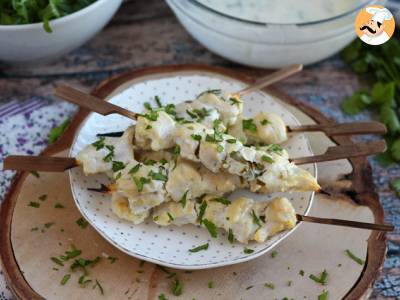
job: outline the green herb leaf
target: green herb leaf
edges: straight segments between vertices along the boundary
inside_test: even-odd
[[[191,138],[196,141],[201,141],[202,138],[201,135],[195,134],[191,134]]]
[[[214,286],[214,282],[213,281],[209,281],[208,284],[208,288],[212,289]]]
[[[228,235],[228,239],[230,243],[233,243],[234,241],[234,236],[233,232],[231,228],[229,228]]]
[[[183,284],[177,279],[175,279],[171,288],[172,294],[176,296],[180,296],[182,294],[183,290]]]
[[[179,202],[180,202],[183,208],[185,208],[187,201],[187,195],[189,191],[190,190],[186,190],[186,191],[181,198]]]
[[[274,258],[278,255],[278,252],[275,250],[271,252],[271,257]]]
[[[159,96],[156,95],[155,98],[155,100],[159,108],[163,107],[162,106],[162,104]]]
[[[130,174],[134,174],[138,172],[141,166],[141,165],[139,162],[138,164],[131,168],[128,173]]]
[[[62,204],[58,203],[57,202],[54,206],[54,208],[60,209],[65,208]]]
[[[99,140],[95,141],[97,142],[92,143],[92,146],[95,147],[95,148],[97,151],[105,147],[105,137],[100,137]]]
[[[63,263],[59,258],[55,257],[51,257],[50,259],[55,263],[58,265],[63,266],[65,265]]]
[[[271,289],[275,289],[275,285],[272,283],[266,283],[265,282],[264,287]]]
[[[274,161],[270,156],[264,155],[260,158],[265,162],[266,162],[270,164],[274,163]]]
[[[204,215],[207,207],[207,202],[205,201],[203,201],[200,206],[199,209],[198,219],[200,224],[202,224]]]
[[[326,285],[328,276],[328,272],[327,274],[326,270],[322,270],[324,271],[319,274],[319,277],[317,277],[317,276],[313,274],[309,275],[309,278],[316,282],[321,284],[322,285]]]
[[[65,285],[69,280],[71,276],[70,274],[65,274],[60,283],[61,285]]]
[[[224,205],[230,205],[231,203],[231,201],[224,197],[217,197],[212,199],[209,201],[218,202]]]
[[[234,144],[238,141],[235,139],[227,139],[226,142],[232,144]]]
[[[209,243],[208,243],[201,245],[191,249],[189,249],[189,252],[194,253],[204,250],[207,250],[209,247]]]
[[[117,161],[113,161],[112,164],[112,170],[113,172],[117,172],[125,168],[125,164],[123,162]]]
[[[398,178],[394,180],[390,183],[391,188],[395,191],[398,197],[400,197],[400,178]]]
[[[165,175],[159,172],[154,172],[151,170],[148,175],[154,180],[166,182],[168,179],[169,178]]]
[[[99,281],[96,279],[95,282],[95,284],[93,288],[94,288],[98,287],[100,291],[101,294],[104,295],[104,290]]]
[[[29,202],[28,206],[35,208],[39,208],[40,207],[40,203],[32,201],[30,202]]]
[[[256,214],[254,210],[252,210],[252,215],[253,223],[259,226],[260,227],[262,227],[262,222],[258,216]]]
[[[160,294],[158,297],[159,300],[168,300],[165,296],[164,294]]]
[[[253,133],[257,132],[257,127],[254,123],[253,119],[243,119],[242,122],[243,129],[248,131],[255,132]]]
[[[250,254],[254,252],[254,250],[249,248],[245,247],[243,251],[245,254]]]
[[[353,260],[360,265],[364,265],[365,263],[366,262],[362,259],[353,254],[349,249],[346,249],[345,252],[349,258],[350,257]]]
[[[319,296],[318,294],[318,300],[328,300],[328,291],[324,290]]]
[[[51,129],[48,137],[49,143],[49,144],[53,144],[56,140],[58,140],[69,124],[70,122],[71,121],[67,119],[60,125]],[[1,8],[1,3],[0,6]]]
[[[213,238],[217,238],[217,228],[215,224],[210,221],[206,219],[203,219],[202,222]]]
[[[76,224],[83,229],[85,229],[88,225],[89,223],[82,217],[80,218],[76,221]]]
[[[47,196],[48,195],[44,194],[40,196],[37,198],[41,201],[43,201],[47,200]]]

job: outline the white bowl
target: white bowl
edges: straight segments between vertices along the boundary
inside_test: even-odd
[[[119,219],[111,210],[110,195],[102,194],[88,190],[88,188],[99,187],[101,183],[106,184],[110,183],[106,175],[85,176],[80,168],[70,169],[71,190],[77,206],[81,213],[98,232],[113,245],[131,256],[161,265],[178,269],[204,269],[234,264],[253,259],[269,251],[293,232],[301,223],[291,230],[283,232],[262,243],[251,242],[247,245],[236,242],[232,244],[228,241],[226,234],[220,230],[217,238],[211,238],[207,230],[193,225],[161,227],[152,222],[150,218],[143,223],[138,225]],[[160,74],[127,84],[116,94],[109,99],[110,102],[136,112],[142,112],[144,102],[148,102],[155,106],[154,96],[159,95],[163,104],[170,103],[176,104],[188,99],[192,99],[204,90],[220,88],[227,91],[236,91],[246,86],[243,82],[227,77],[205,72],[200,73],[176,72],[170,74],[166,73]],[[100,133],[124,130],[132,124],[131,120],[116,114],[102,116],[92,112],[81,125],[77,132],[69,155],[73,157],[87,145],[97,140],[96,134]],[[250,116],[262,110],[266,110],[279,114],[287,124],[292,125],[300,124],[294,115],[278,102],[276,98],[260,91],[244,96],[244,116]],[[258,200],[265,200],[284,195],[290,199],[297,213],[307,214],[311,207],[314,193],[310,192],[278,193],[268,195],[254,194],[247,190],[237,190],[228,197],[233,200],[241,196],[249,197]],[[303,134],[295,134],[284,145],[291,157],[300,157],[313,155],[310,145]],[[209,242],[209,250],[193,254],[187,250]],[[315,164],[301,166],[312,174],[317,175]],[[255,251],[250,254],[243,253],[246,246]]]
[[[282,16],[282,23],[266,23],[241,19],[235,16],[228,15],[204,5],[195,0],[166,0],[180,22],[193,37],[210,50],[226,58],[239,63],[255,67],[278,68],[296,63],[309,64],[322,60],[338,52],[353,40],[356,36],[354,29],[354,20],[360,8],[364,5],[384,2],[384,0],[362,0],[350,10],[333,17],[306,23],[287,23]]]
[[[80,46],[86,42],[102,29],[109,21],[122,3],[122,0],[98,0],[92,4],[74,13],[61,18],[49,22],[53,32],[48,34],[43,28],[43,23],[39,23],[19,25],[0,25],[0,60],[12,63],[34,63],[48,60],[52,60]]]

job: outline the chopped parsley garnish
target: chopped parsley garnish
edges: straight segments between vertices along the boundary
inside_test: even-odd
[[[199,94],[197,97],[198,98],[203,95],[209,93],[213,94],[217,96],[219,96],[221,93],[222,92],[221,89],[210,89],[212,90],[207,90]]]
[[[170,222],[174,221],[174,218],[168,211],[167,214],[169,218]]]
[[[346,249],[345,252],[347,255],[349,257],[354,261],[360,265],[364,265],[365,263],[366,262],[362,259],[353,254],[349,249]]]
[[[270,157],[266,155],[263,155],[261,158],[263,161],[268,163],[271,164],[275,161]]]
[[[146,110],[152,111],[153,109],[150,104],[149,102],[144,102],[143,105],[144,106]]]
[[[318,300],[328,300],[328,292],[329,291],[325,290],[319,295],[318,296]]]
[[[226,142],[230,144],[234,144],[238,141],[235,139],[227,139]]]
[[[76,224],[83,229],[85,229],[88,225],[89,223],[82,217],[80,218],[76,221]]]
[[[230,205],[231,203],[231,201],[224,197],[217,197],[212,199],[209,201],[218,202],[224,205]]]
[[[292,281],[288,281],[287,284],[288,287],[292,286]]]
[[[177,160],[181,150],[179,145],[176,145],[173,150],[172,155],[172,157],[174,161],[175,165],[174,164],[173,170],[175,169],[177,164]]]
[[[57,202],[54,206],[54,208],[60,209],[65,208],[62,204],[58,203]]]
[[[209,243],[208,243],[201,245],[191,249],[189,249],[189,252],[194,253],[204,250],[207,250],[209,247]]]
[[[112,161],[112,170],[113,172],[117,172],[125,168],[125,164],[123,162],[117,161]]]
[[[93,289],[97,287],[99,288],[101,294],[104,295],[104,290],[103,288],[97,279],[95,280],[95,284],[93,288]]]
[[[275,285],[272,283],[266,283],[265,282],[264,287],[271,289],[275,289]]]
[[[40,178],[40,174],[36,171],[30,171],[30,174],[37,178]]]
[[[176,115],[175,106],[174,104],[168,104],[164,107],[164,111],[168,114],[175,116]]]
[[[71,276],[70,274],[65,274],[60,283],[61,285],[65,285],[69,280]]]
[[[138,172],[138,171],[141,166],[141,165],[139,162],[138,164],[131,168],[128,173],[130,174],[134,174],[134,173]]]
[[[230,243],[233,243],[234,241],[234,236],[233,232],[231,228],[229,228],[228,235],[228,239]]]
[[[135,177],[133,177],[133,179],[137,188],[138,193],[139,192],[142,192],[145,184],[152,182],[150,181],[152,180],[148,178],[140,177],[139,179]]]
[[[278,252],[275,250],[271,252],[271,257],[274,258],[277,256]]]
[[[311,279],[316,282],[321,284],[322,285],[326,285],[328,277],[328,272],[327,274],[326,270],[322,270],[324,271],[320,273],[319,277],[315,276],[314,274],[310,274],[309,277]]]
[[[28,206],[36,208],[39,208],[40,207],[40,203],[32,201],[30,202],[29,202]]]
[[[179,202],[180,202],[183,208],[185,208],[187,201],[187,195],[189,191],[190,190],[186,190],[186,191],[182,196]]]
[[[212,289],[214,286],[214,282],[213,281],[209,281],[208,284],[208,288]]]
[[[31,232],[36,231],[38,231],[39,228],[37,227],[33,227],[32,229],[31,227]]]
[[[86,287],[87,284],[93,281],[90,279],[86,279],[86,275],[84,274],[80,276],[78,280],[78,282],[82,287]]]
[[[234,97],[230,97],[229,100],[231,101],[231,105],[239,105],[243,102],[238,99]]]
[[[183,284],[177,279],[175,279],[171,288],[171,290],[172,294],[176,296],[180,296],[182,294],[183,290]]]
[[[254,287],[253,285],[246,287],[246,290],[248,290]]]
[[[203,219],[202,222],[213,238],[217,238],[217,228],[215,224],[210,221],[206,219]]]
[[[191,138],[196,141],[201,141],[202,138],[201,135],[195,134],[191,134]]]
[[[169,162],[164,158],[163,158],[158,162],[162,165],[164,165]]]
[[[260,125],[266,125],[270,123],[267,119],[263,119],[260,123],[262,124]]]
[[[108,145],[104,146],[109,150],[109,152],[103,159],[104,162],[111,162],[114,156],[114,151],[115,147],[112,145]]]
[[[41,201],[43,201],[47,200],[47,196],[48,195],[44,194],[40,196],[37,198]]]
[[[254,252],[254,250],[246,247],[243,249],[243,252],[246,254],[250,254]]]
[[[255,124],[254,123],[253,119],[243,119],[242,122],[243,129],[249,131],[253,132],[257,132],[257,128]]]
[[[300,276],[304,276],[305,273],[304,270],[300,270],[299,273]]]
[[[169,178],[165,175],[161,173],[157,172],[158,173],[151,171],[153,170],[151,170],[148,175],[154,180],[166,182],[168,179]]]
[[[162,106],[162,104],[159,96],[156,95],[154,98],[159,108],[163,107]]]
[[[148,159],[144,161],[143,164],[147,166],[152,166],[156,164],[156,161],[152,159]]]
[[[160,294],[158,297],[159,300],[168,300],[165,296],[164,294]]]
[[[55,224],[54,222],[47,222],[49,223],[45,223],[44,226],[44,227],[48,229],[49,228]]]
[[[70,251],[65,251],[65,254],[60,256],[61,260],[66,261],[73,258],[78,257],[82,252],[81,250],[74,248],[76,247],[72,245],[72,250]]]
[[[148,125],[144,128],[147,130],[152,129],[152,126],[150,125]]]
[[[118,258],[113,256],[108,256],[107,258],[110,262],[111,264],[115,263],[116,260],[118,260]]]
[[[262,227],[262,222],[258,216],[256,214],[254,210],[252,210],[252,215],[253,223],[259,226],[260,227]]]
[[[200,206],[199,209],[198,219],[200,224],[202,224],[204,215],[207,207],[207,202],[205,201],[203,201]]]
[[[58,265],[63,266],[65,265],[63,263],[59,258],[55,257],[51,257],[50,259],[55,263]]]
[[[199,122],[200,122],[206,118],[206,117],[210,116],[210,111],[212,110],[209,110],[203,107],[204,108],[198,109],[194,109],[190,111],[188,110],[186,110],[187,114],[193,119],[195,119]]]
[[[69,124],[71,122],[68,119],[66,120],[58,126],[51,129],[49,134],[48,137],[49,144],[53,144],[54,142],[58,140],[65,130]],[[1,20],[1,17],[0,19]],[[1,24],[1,21],[0,22]]]
[[[272,145],[268,145],[267,149],[265,150],[271,152],[280,153],[284,150],[283,149],[280,145],[274,144],[270,144]]]
[[[80,258],[76,259],[70,267],[71,271],[73,271],[77,269],[81,269],[85,272],[83,273],[87,273],[86,267],[89,266],[93,266],[99,262],[100,261],[100,257],[97,257],[93,260],[86,259]]]
[[[175,276],[176,274],[176,273],[171,271],[164,267],[159,265],[156,266],[165,273],[169,275],[165,278],[171,278]]]
[[[92,143],[92,147],[93,145],[97,151],[105,147],[105,137],[100,137],[99,140],[95,141],[97,142]]]
[[[138,114],[138,115],[147,119],[150,121],[157,121],[159,115],[157,111],[151,110],[150,110],[145,114]]]
[[[218,144],[216,149],[218,153],[222,153],[224,151],[224,147],[223,146],[219,144],[219,146]]]

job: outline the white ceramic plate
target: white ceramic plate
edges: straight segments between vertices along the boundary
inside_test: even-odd
[[[219,232],[218,238],[211,238],[208,232],[204,229],[193,225],[161,227],[155,224],[149,219],[144,224],[136,225],[120,219],[111,211],[110,196],[88,191],[88,187],[97,187],[102,183],[108,184],[108,178],[104,175],[85,177],[80,168],[70,170],[71,188],[76,204],[83,215],[102,236],[119,249],[135,257],[161,265],[179,269],[202,269],[239,263],[255,258],[267,252],[291,233],[297,226],[292,231],[284,232],[261,244],[253,243],[246,245],[238,243],[230,244],[224,231]],[[158,95],[163,103],[177,103],[193,98],[201,92],[208,89],[222,89],[228,91],[238,91],[246,85],[242,82],[211,73],[175,73],[151,77],[125,85],[123,91],[111,98],[110,102],[136,112],[143,112],[143,103],[147,101],[155,105],[154,96]],[[96,133],[124,130],[133,121],[118,115],[102,116],[94,113],[89,115],[77,132],[70,155],[74,157],[84,146],[97,140]],[[262,92],[256,92],[244,97],[244,116],[250,116],[261,110],[271,111],[279,114],[288,125],[300,124],[295,117],[271,96]],[[313,155],[308,142],[302,133],[294,136],[284,145],[291,157],[297,157]],[[285,194],[291,200],[297,212],[303,214],[307,214],[311,206],[314,194],[310,192]],[[233,199],[241,195],[258,199],[270,199],[279,194],[267,195],[257,195],[245,190],[240,190],[232,194],[229,198]],[[208,242],[209,250],[192,253],[187,250]],[[302,166],[316,176],[315,164]],[[243,253],[244,246],[253,249],[254,253],[248,254]]]

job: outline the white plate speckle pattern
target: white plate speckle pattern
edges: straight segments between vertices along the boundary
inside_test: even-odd
[[[227,239],[227,234],[221,230],[217,238],[211,238],[208,232],[204,229],[194,225],[161,227],[155,224],[149,219],[144,223],[136,225],[120,219],[111,211],[110,196],[88,191],[88,187],[97,187],[102,183],[108,184],[108,178],[104,175],[85,177],[80,168],[70,170],[71,188],[76,204],[83,215],[98,232],[111,243],[128,254],[150,262],[179,269],[202,269],[233,264],[253,259],[268,251],[281,241],[294,230],[282,233],[261,244],[253,243],[246,245],[238,243],[231,244]],[[143,112],[143,102],[149,102],[155,107],[154,95],[160,96],[162,103],[176,103],[195,98],[201,91],[218,88],[228,91],[236,91],[246,86],[242,82],[210,73],[199,73],[195,74],[183,73],[158,76],[134,83],[109,100],[113,103],[136,112]],[[133,121],[118,115],[103,116],[96,114],[90,114],[79,129],[72,146],[70,155],[74,157],[86,145],[95,141],[97,133],[124,130]],[[261,92],[256,92],[244,97],[244,116],[250,116],[262,110],[278,113],[288,125],[300,124],[295,117],[271,96]],[[294,136],[283,146],[288,150],[291,157],[297,157],[313,155],[307,140],[302,133]],[[292,202],[297,212],[306,215],[312,205],[313,193],[297,193],[285,194]],[[240,195],[246,196],[254,199],[269,199],[280,194],[266,195],[257,195],[245,190],[240,190],[232,194],[229,198],[234,199]],[[209,250],[192,253],[187,250],[208,242]],[[302,166],[316,176],[315,164]],[[243,253],[244,246],[253,249],[254,253],[248,254]]]

